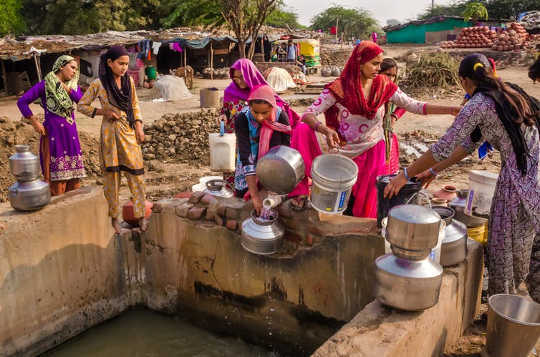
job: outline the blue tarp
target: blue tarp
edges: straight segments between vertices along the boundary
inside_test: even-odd
[[[190,40],[179,38],[173,40],[167,41],[167,43],[172,42],[178,42],[182,48],[203,49],[207,47],[212,43],[214,47],[221,47],[224,43],[228,43],[232,42],[235,43],[239,42],[234,38],[229,36],[222,37],[207,37],[200,39],[194,40]]]

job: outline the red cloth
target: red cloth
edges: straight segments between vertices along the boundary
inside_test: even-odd
[[[393,115],[396,116],[397,119],[401,118],[406,112],[407,111],[403,108],[398,108],[394,111]]]
[[[325,87],[331,91],[337,102],[344,106],[353,114],[365,116],[369,119],[374,119],[378,109],[392,97],[398,88],[386,75],[378,75],[373,81],[369,98],[366,101],[361,83],[361,70],[359,65],[367,63],[383,52],[381,48],[373,42],[367,41],[363,41],[356,46],[347,63],[340,77]],[[335,105],[325,112],[327,126],[337,129],[339,125],[337,118],[338,110]]]
[[[273,107],[271,114],[269,119],[262,122],[259,139],[258,157],[261,158],[268,152],[271,138],[274,131],[277,131],[289,134],[292,132],[291,126],[280,124],[282,123],[277,122],[276,114],[278,106],[276,100],[276,95],[273,89],[267,85],[262,85],[255,88],[250,94],[248,98],[248,102],[252,100],[264,100]]]
[[[330,29],[330,34],[332,35],[336,35],[337,33],[337,28],[336,26],[332,26]]]

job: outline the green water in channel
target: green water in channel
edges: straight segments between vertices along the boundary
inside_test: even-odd
[[[116,318],[98,326],[92,328],[52,350],[42,355],[43,357],[170,357],[276,357],[280,355],[258,346],[251,345],[237,338],[219,336],[194,326],[180,319],[141,309],[129,311]]]

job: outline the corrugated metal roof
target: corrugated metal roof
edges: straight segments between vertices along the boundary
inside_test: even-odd
[[[412,21],[402,24],[391,26],[384,27],[383,30],[387,32],[397,31],[411,25],[417,25],[430,24],[444,21],[448,19],[464,20],[464,17],[454,16],[448,16],[442,15],[444,16],[437,16],[433,17],[423,20],[418,20]],[[501,23],[510,22],[510,20],[493,19],[484,20],[479,22],[486,23]]]

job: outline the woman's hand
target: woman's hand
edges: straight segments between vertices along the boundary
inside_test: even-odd
[[[106,109],[108,110],[103,110],[102,114],[104,118],[105,118],[112,121],[119,120],[120,118],[120,117],[115,111],[111,109]]]
[[[257,193],[250,196],[255,210],[258,217],[259,216],[260,216],[263,206],[262,200],[261,199],[259,193]]]
[[[44,127],[41,122],[39,122],[35,116],[33,116],[29,118],[29,119],[34,129],[38,134],[42,136],[46,136],[46,131]]]
[[[145,138],[145,136],[142,125],[141,123],[137,121],[135,124],[135,131],[136,137],[138,144],[142,144],[144,142]]]
[[[430,170],[426,170],[420,174],[415,177],[421,181],[424,188],[428,188],[431,183],[436,177]]]
[[[401,171],[397,176],[388,183],[385,189],[384,193],[384,197],[389,199],[398,194],[401,189],[407,182],[407,180],[404,175]]]
[[[326,137],[326,138],[328,145],[331,149],[338,148],[340,143],[339,135],[338,135],[336,131],[327,127],[325,127],[322,131],[322,132]]]

